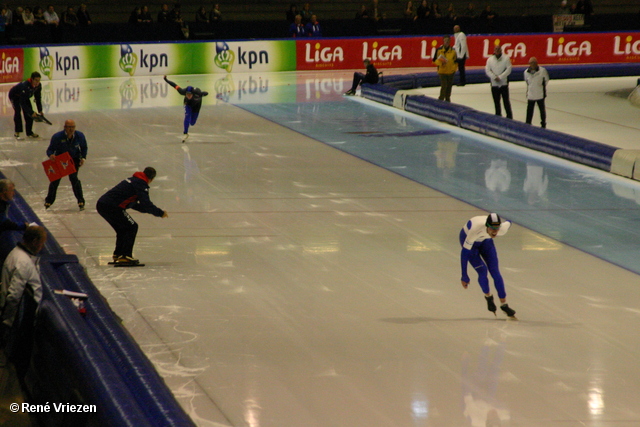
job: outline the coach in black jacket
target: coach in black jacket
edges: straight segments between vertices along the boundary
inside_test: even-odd
[[[33,110],[31,103],[30,98],[34,97],[38,111],[41,116],[43,113],[41,98],[42,87],[40,82],[41,76],[39,72],[33,72],[30,78],[12,87],[9,92],[9,98],[14,110],[14,129],[16,138],[20,138],[20,134],[23,130],[21,112],[24,116],[27,136],[33,138],[37,138],[40,136],[32,132],[33,122],[36,114]]]

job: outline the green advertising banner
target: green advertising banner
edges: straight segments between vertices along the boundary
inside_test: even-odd
[[[280,41],[214,42],[206,42],[163,44],[129,44],[70,46],[45,46],[24,48],[24,79],[28,78],[33,71],[39,71],[43,76],[43,81],[70,79],[81,79],[111,77],[125,77],[194,74],[217,74],[242,73],[258,71],[272,72],[283,71],[292,71],[296,69],[295,41]]]

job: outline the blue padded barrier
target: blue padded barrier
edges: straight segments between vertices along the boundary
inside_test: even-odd
[[[532,126],[525,123],[474,110],[468,110],[461,113],[461,127],[511,142],[516,144],[600,169],[610,172],[612,155],[618,148],[559,132]]]
[[[85,319],[88,325],[103,346],[103,350],[109,354],[118,371],[129,388],[133,393],[140,407],[155,427],[172,426],[188,426],[193,425],[191,420],[184,412],[175,400],[172,394],[138,345],[132,342],[128,334],[114,317],[102,296],[90,282],[82,266],[78,263],[66,263],[59,266],[57,273],[64,283],[74,283],[77,287],[77,291],[87,293],[89,297],[86,302],[88,314]]]
[[[370,99],[383,104],[392,106],[394,101],[395,95],[398,89],[393,87],[389,87],[385,85],[375,84],[368,84],[366,83],[361,85],[361,93],[364,98]]]
[[[461,115],[464,111],[476,111],[468,107],[457,104],[446,102],[421,95],[406,96],[405,110],[414,113],[441,121],[452,124],[460,127]]]
[[[101,295],[88,278],[75,255],[66,255],[51,234],[40,256],[43,296],[34,333],[34,347],[30,364],[23,381],[30,403],[39,404],[49,403],[95,404],[98,412],[89,414],[76,414],[51,412],[39,414],[41,423],[50,427],[77,426],[196,426],[179,405],[149,360],[118,322]],[[13,221],[41,223],[17,190],[8,214]],[[88,293],[86,317],[81,317],[68,297],[52,293],[55,288]],[[22,232],[3,232],[0,241],[0,261],[4,261],[8,253],[21,238]]]

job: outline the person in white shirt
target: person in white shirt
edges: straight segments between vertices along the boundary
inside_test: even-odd
[[[469,52],[467,42],[466,34],[462,32],[459,25],[455,25],[453,28],[454,34],[454,49],[456,53],[460,80],[458,86],[466,86],[466,78],[465,63],[469,56]]]
[[[3,341],[13,324],[23,294],[27,286],[32,288],[35,301],[39,303],[42,297],[42,292],[40,274],[38,263],[37,253],[43,248],[47,238],[46,230],[41,226],[32,223],[26,228],[22,240],[8,255],[4,262],[1,273],[0,302],[1,321],[0,325]]]
[[[512,119],[513,117],[509,96],[508,77],[511,74],[512,68],[511,62],[508,56],[503,54],[501,46],[499,45],[494,48],[494,54],[487,59],[485,70],[485,74],[490,78],[491,84],[491,89],[495,107],[495,114],[501,117],[501,109],[500,98],[502,98],[507,118]]]
[[[507,305],[506,298],[506,292],[504,282],[499,269],[497,252],[493,241],[494,237],[505,235],[511,226],[511,221],[503,221],[497,213],[491,213],[487,216],[477,216],[470,219],[460,231],[459,240],[462,247],[461,254],[461,267],[462,271],[461,282],[462,286],[467,289],[470,281],[467,271],[467,263],[471,264],[478,274],[478,280],[486,299],[488,310],[495,314],[497,309],[489,285],[488,274],[491,274],[501,305],[501,310],[509,317],[513,318],[516,312]]]
[[[54,5],[50,5],[47,7],[47,11],[44,12],[44,16],[46,23],[51,25],[58,26],[60,21],[58,16],[54,9]]]
[[[545,106],[546,90],[546,86],[549,80],[549,75],[546,69],[538,65],[538,61],[535,57],[531,57],[529,61],[529,68],[524,71],[524,79],[527,85],[526,98],[527,96],[527,104],[526,123],[531,125],[533,116],[535,104],[537,103],[539,108],[542,128],[546,128],[546,110]]]

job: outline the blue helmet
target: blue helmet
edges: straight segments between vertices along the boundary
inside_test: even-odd
[[[193,86],[187,86],[186,88],[186,92],[189,93],[193,92],[194,89]]]

